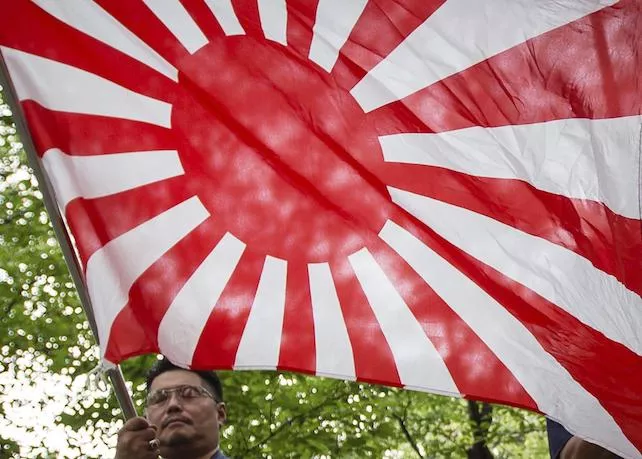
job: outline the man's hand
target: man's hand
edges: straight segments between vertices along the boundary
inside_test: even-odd
[[[118,437],[115,459],[157,459],[160,453],[158,447],[154,448],[150,446],[150,442],[156,438],[156,426],[152,425],[143,417],[136,417],[128,420],[119,432]]]

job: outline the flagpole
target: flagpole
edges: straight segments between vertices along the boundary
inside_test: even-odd
[[[28,160],[38,181],[40,190],[42,192],[44,204],[50,218],[54,232],[59,242],[64,258],[73,280],[82,306],[87,318],[96,341],[100,347],[99,337],[91,300],[83,280],[79,263],[57,203],[53,197],[52,186],[43,170],[41,161],[36,152],[35,145],[28,130],[24,114],[10,77],[4,58],[0,52],[0,83],[3,87],[7,102],[13,114],[14,121],[17,131],[21,138]],[[110,381],[124,417],[128,419],[137,416],[136,408],[129,393],[121,370],[119,365],[105,369],[105,373]]]

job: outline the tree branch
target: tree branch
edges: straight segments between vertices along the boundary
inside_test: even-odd
[[[400,416],[395,414],[392,416],[396,418],[406,439],[413,449],[421,459],[424,459],[425,457],[421,452],[416,441],[415,441],[405,424],[404,419]]]
[[[279,434],[285,429],[302,419],[308,418],[310,415],[331,403],[344,397],[348,394],[343,392],[325,400],[311,408],[307,411],[299,414],[289,419],[273,430],[268,435],[251,446],[246,452],[249,452],[257,449]]]

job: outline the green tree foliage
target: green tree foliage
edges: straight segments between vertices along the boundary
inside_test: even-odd
[[[36,181],[28,166],[7,105],[0,100],[0,297],[0,457],[96,457],[108,454],[122,421],[114,397],[104,398],[96,387],[87,387],[89,373],[97,364],[97,349],[49,222]],[[512,408],[471,403],[464,400],[371,385],[276,372],[222,372],[230,418],[224,431],[223,448],[235,457],[307,458],[312,457],[362,458],[367,457],[476,458],[473,444],[498,458],[526,458],[547,457],[543,417]],[[146,356],[123,363],[123,369],[141,414],[144,372],[154,356]]]

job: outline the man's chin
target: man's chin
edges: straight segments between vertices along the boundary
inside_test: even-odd
[[[167,445],[169,447],[179,446],[188,443],[192,442],[192,436],[186,424],[176,423],[177,424],[172,424],[166,427],[165,430],[161,435],[161,444]]]

